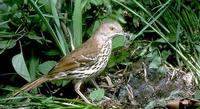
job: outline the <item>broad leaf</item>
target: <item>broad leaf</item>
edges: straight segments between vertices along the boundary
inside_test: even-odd
[[[29,74],[24,58],[22,52],[16,55],[12,58],[12,64],[16,72],[22,77],[29,82],[31,82],[30,72]]]
[[[6,49],[4,48],[8,49],[12,48],[16,45],[16,41],[14,40],[4,40],[0,41],[0,49]]]
[[[161,64],[161,57],[155,57],[152,61],[149,66],[149,68],[155,68],[155,69],[159,68],[159,67]]]
[[[39,58],[35,57],[32,53],[32,55],[29,60],[28,63],[29,61],[29,68],[30,76],[32,81],[36,79],[36,75],[38,72]]]
[[[104,89],[98,89],[96,90],[91,92],[89,96],[90,99],[94,101],[98,101],[102,99],[104,97],[104,93],[105,93]]]
[[[39,71],[44,74],[46,74],[55,66],[57,62],[55,61],[47,61],[39,65]]]
[[[124,37],[120,36],[116,37],[113,39],[113,44],[112,45],[113,49],[119,47],[123,46],[124,44],[124,40],[125,42]]]
[[[195,98],[196,99],[200,99],[200,90],[196,90],[195,95],[194,99]]]

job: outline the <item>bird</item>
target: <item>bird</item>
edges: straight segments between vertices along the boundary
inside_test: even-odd
[[[43,83],[48,81],[64,79],[71,79],[76,81],[74,88],[75,92],[87,103],[91,104],[91,102],[84,96],[80,90],[80,88],[83,83],[86,79],[90,79],[98,75],[98,74],[104,70],[107,65],[109,58],[111,54],[112,46],[112,39],[116,36],[127,36],[127,33],[124,32],[122,26],[116,21],[109,21],[105,22],[102,22],[100,26],[99,27],[89,39],[81,45],[81,47],[76,49],[67,55],[62,58],[58,62],[52,69],[48,74],[44,75],[37,79],[27,84],[20,88],[17,92],[12,95],[15,96],[19,95],[21,92],[25,91],[29,91],[37,87]]]

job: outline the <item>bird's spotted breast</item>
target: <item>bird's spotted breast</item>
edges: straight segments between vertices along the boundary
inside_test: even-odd
[[[109,41],[104,45],[103,46],[100,53],[99,54],[97,59],[96,64],[95,64],[90,68],[95,70],[93,71],[96,73],[92,73],[91,76],[95,76],[96,75],[105,69],[106,66],[111,53],[112,48],[112,44],[111,40]]]

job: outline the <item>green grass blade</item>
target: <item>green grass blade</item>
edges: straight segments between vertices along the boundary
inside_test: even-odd
[[[42,19],[44,23],[47,27],[49,31],[56,43],[59,48],[64,55],[65,53],[65,52],[62,48],[60,43],[53,29],[45,17],[42,12],[33,0],[29,0],[29,1],[31,5],[35,10],[41,18]]]
[[[0,22],[0,26],[8,23],[9,21],[10,23],[10,20],[6,20],[8,21]]]
[[[65,40],[63,32],[61,28],[61,24],[60,23],[59,18],[56,7],[56,1],[52,0],[49,0],[52,12],[54,21],[55,21],[55,25],[56,23],[55,27],[59,42],[60,42],[60,46],[62,50],[63,52],[64,50],[64,55],[66,55],[66,53],[70,53],[69,52],[66,40]]]
[[[82,11],[80,7],[81,7],[81,0],[75,0],[74,3],[75,3],[74,10],[72,18],[73,22],[73,34],[74,38],[73,36],[73,41],[75,48],[80,47],[80,46],[82,42]]]
[[[149,27],[149,25],[152,25],[153,23],[156,22],[157,20],[165,11],[168,8],[169,5],[167,5],[168,3],[163,4],[163,6],[161,7],[161,9],[158,10],[162,11],[156,16],[154,18],[152,17],[153,19],[148,23],[149,25],[146,25],[142,30],[140,30],[140,32],[134,37],[136,38],[139,36]],[[163,9],[161,10],[161,9]]]
[[[31,56],[28,62],[29,62],[29,69],[31,80],[32,81],[36,79],[36,76],[38,72],[37,68],[38,68],[39,63],[39,59],[36,57],[35,56],[33,50],[32,51]]]
[[[153,15],[151,15],[151,13],[146,10],[145,7],[142,6],[138,1],[134,0],[132,0],[133,2],[137,4],[140,8],[150,16],[150,17],[149,21],[150,20],[154,18],[154,15],[157,15],[155,14],[160,11],[162,8],[163,7],[164,8],[166,6],[162,5],[162,7]],[[169,31],[160,21],[156,20],[155,20],[165,31],[169,33]],[[166,3],[165,2],[165,4],[166,4]]]
[[[134,11],[118,1],[114,0],[113,1],[119,4],[125,8],[133,14],[140,18],[141,20],[151,28],[159,35],[170,45],[172,49],[174,49],[177,53],[178,55],[179,53],[180,57],[182,57],[183,60],[190,66],[192,70],[194,70],[196,75],[199,77],[200,77],[200,73],[199,75],[200,71],[200,69],[196,68],[190,60],[186,58],[186,56],[180,51],[170,43],[162,32],[156,29],[151,25],[141,16]],[[171,1],[172,0],[168,0],[166,3]],[[200,79],[198,79],[199,80],[200,82]]]

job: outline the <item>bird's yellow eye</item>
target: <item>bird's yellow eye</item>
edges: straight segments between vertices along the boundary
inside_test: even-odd
[[[115,27],[110,27],[110,31],[111,29],[113,32],[114,28]]]

